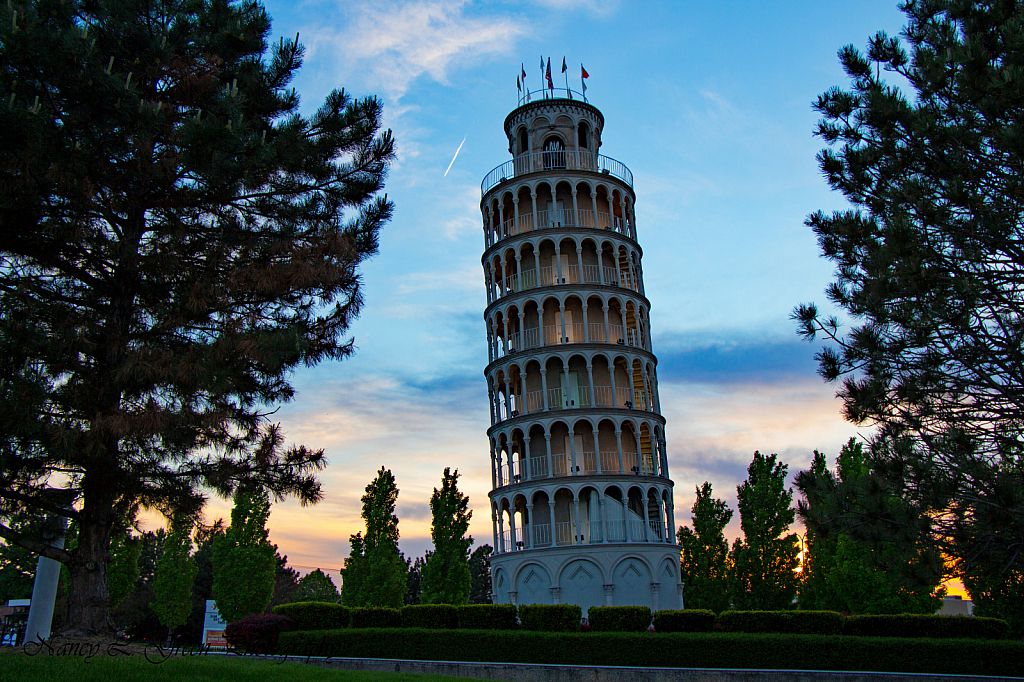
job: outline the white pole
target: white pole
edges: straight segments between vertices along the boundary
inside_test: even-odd
[[[25,642],[29,642],[45,640],[50,638],[53,612],[60,573],[61,562],[40,556],[38,560],[25,635]],[[64,544],[64,535],[67,522],[66,518],[60,517],[56,538],[46,539],[51,546],[62,549]]]

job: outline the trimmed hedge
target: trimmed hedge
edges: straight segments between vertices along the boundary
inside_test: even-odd
[[[646,632],[651,623],[651,608],[644,606],[596,606],[590,608],[588,612],[588,623],[592,631],[613,632]]]
[[[526,630],[557,632],[574,632],[579,630],[582,617],[582,611],[580,606],[572,604],[557,604],[551,605],[533,604],[519,606],[519,617],[522,628]]]
[[[250,615],[226,625],[224,632],[224,637],[231,647],[249,654],[272,654],[277,647],[280,633],[293,629],[293,623],[291,619],[283,615],[259,613]]]
[[[858,636],[896,637],[959,638],[1001,639],[1007,636],[1008,626],[1006,621],[992,618],[964,616],[920,615],[904,614],[900,615],[868,615],[846,616],[842,634]]]
[[[350,628],[400,628],[402,623],[402,615],[400,610],[386,607],[361,607],[350,609]]]
[[[290,618],[294,624],[293,630],[324,630],[348,627],[350,620],[350,611],[348,607],[337,603],[319,602],[298,602],[294,603],[284,604],[273,607],[273,613]]]
[[[453,629],[458,626],[457,615],[457,609],[454,605],[446,604],[420,604],[404,606],[401,610],[401,623],[402,627],[437,629]]]
[[[653,616],[653,624],[656,632],[712,632],[715,624],[715,615],[713,611],[704,609],[686,609],[684,610],[664,610],[655,612]]]
[[[580,633],[482,630],[368,629],[346,629],[330,631],[282,632],[277,654],[370,658],[614,666],[805,670],[867,671],[1002,676],[1024,676],[1024,642],[1005,640],[946,640],[778,634],[714,633]]]
[[[467,629],[509,630],[516,629],[518,623],[516,606],[511,604],[470,604],[457,607],[458,628]]]
[[[843,616],[837,612],[827,611],[726,611],[718,616],[717,621],[720,629],[725,632],[767,633],[838,635],[843,633]]]

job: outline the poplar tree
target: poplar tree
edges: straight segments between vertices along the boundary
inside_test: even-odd
[[[693,528],[682,526],[677,530],[677,539],[681,549],[681,579],[685,584],[684,601],[687,608],[708,609],[719,613],[729,608],[730,602],[729,576],[730,568],[729,545],[724,535],[724,529],[733,516],[733,512],[723,500],[712,498],[712,486],[708,481],[696,489],[696,498],[691,509]]]
[[[267,491],[258,490],[239,490],[235,495],[230,526],[224,535],[215,538],[211,557],[213,574],[212,595],[221,616],[227,622],[237,621],[247,615],[263,612],[271,602],[274,588],[277,562],[275,547],[268,540],[269,533],[266,524],[271,510]]]
[[[358,533],[350,538],[350,556],[346,559],[342,573],[342,599],[347,606],[384,606],[398,608],[402,606],[406,592],[406,564],[398,550],[399,530],[395,507],[399,491],[392,473],[382,466],[374,480],[366,486],[364,495],[361,499],[362,509],[361,515],[366,525],[365,537]]]
[[[835,383],[849,421],[876,427],[870,452],[873,499],[857,515],[841,514],[847,534],[912,542],[937,548],[953,560],[957,573],[993,614],[1020,619],[1024,600],[1024,389],[1024,305],[1024,173],[1024,116],[1024,8],[1020,3],[991,0],[909,0],[900,5],[909,20],[900,38],[877,32],[863,52],[849,44],[838,52],[850,86],[828,90],[814,104],[822,116],[816,134],[828,145],[817,157],[828,184],[851,204],[848,210],[812,213],[806,220],[817,236],[821,251],[837,268],[826,295],[853,325],[848,329],[810,303],[798,307],[793,314],[805,338],[823,337],[830,343],[818,354],[820,374]]]
[[[192,521],[188,519],[172,524],[170,531],[163,539],[163,551],[157,560],[153,584],[154,600],[149,605],[157,615],[161,624],[168,628],[168,636],[176,627],[186,624],[192,609],[192,589],[198,569],[192,553]]]
[[[792,506],[793,490],[784,488],[788,467],[776,460],[777,454],[765,456],[756,451],[748,470],[748,478],[737,487],[738,506],[743,537],[734,541],[730,554],[732,565],[732,605],[739,610],[775,610],[792,608],[798,585],[796,570],[799,564],[798,538],[796,534],[783,535],[795,519],[795,510]]]
[[[76,547],[57,550],[0,522],[0,537],[69,566],[69,628],[85,633],[112,632],[108,575],[113,528],[142,507],[169,517],[196,514],[207,490],[228,498],[241,483],[264,486],[274,497],[295,494],[304,505],[322,498],[317,473],[325,464],[324,451],[286,444],[269,418],[276,405],[295,396],[289,375],[295,368],[348,357],[354,348],[346,330],[363,305],[358,266],[377,251],[378,233],[393,207],[380,193],[394,149],[390,132],[381,133],[382,103],[335,90],[308,117],[300,113],[298,94],[290,85],[302,63],[303,48],[296,40],[272,40],[269,16],[257,0],[21,0],[0,6],[0,357],[0,519],[18,509],[62,515],[79,523]]]
[[[422,571],[422,585],[421,603],[468,604],[471,590],[471,574],[469,564],[469,551],[473,541],[471,536],[467,535],[472,514],[468,509],[469,498],[457,489],[458,470],[451,472],[447,466],[443,473],[441,489],[434,488],[430,501],[432,516],[431,534],[434,550],[428,557]]]

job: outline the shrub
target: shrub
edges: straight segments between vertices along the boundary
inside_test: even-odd
[[[225,639],[234,648],[250,654],[272,654],[277,646],[280,633],[292,629],[294,621],[283,615],[260,613],[262,614],[252,614],[227,625],[224,632]]]
[[[472,605],[464,605],[457,607],[457,618],[458,628],[466,629],[509,630],[517,628],[517,610],[514,604],[474,604]]]
[[[520,621],[523,629],[556,632],[571,632],[579,630],[582,617],[582,611],[580,606],[571,604],[558,604],[552,605],[534,604],[519,606],[519,613]]]
[[[456,606],[448,604],[422,604],[404,606],[401,610],[401,627],[409,627],[435,629],[453,629],[458,626]]]
[[[591,607],[588,612],[588,623],[591,631],[628,632],[645,632],[651,624],[651,608],[644,606],[602,606],[600,607]]]
[[[664,610],[655,612],[653,616],[653,624],[656,632],[712,632],[715,624],[715,615],[713,611],[704,609],[686,609],[684,610]]]
[[[902,614],[900,615],[868,615],[848,616],[845,620],[843,634],[859,636],[902,637],[959,638],[1000,639],[1006,637],[1008,628],[1006,621],[1000,619],[964,616],[919,615]]]
[[[362,607],[350,609],[350,628],[399,628],[402,624],[402,615],[400,610],[386,607]]]
[[[290,618],[294,622],[293,630],[322,630],[343,628],[348,627],[350,620],[350,611],[348,607],[336,603],[320,602],[295,602],[297,603],[282,604],[273,608],[273,613]]]
[[[722,631],[729,632],[807,634],[841,634],[843,630],[843,618],[839,613],[830,611],[726,611],[719,615],[717,621]]]
[[[949,640],[779,634],[715,633],[695,633],[540,632],[521,630],[493,630],[349,629],[322,632],[283,632],[277,654],[419,660],[546,664],[566,666],[611,666],[801,670],[862,671],[1024,677],[1024,642],[1005,640],[957,640],[954,647]]]

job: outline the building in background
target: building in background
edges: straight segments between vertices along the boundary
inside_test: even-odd
[[[491,562],[494,603],[576,603],[585,610],[594,605],[646,605],[655,610],[681,608],[680,553],[674,537],[673,483],[667,467],[665,421],[660,412],[655,356],[651,346],[648,301],[645,296],[631,171],[622,163],[599,154],[605,117],[575,91],[552,89],[528,94],[503,122],[512,158],[491,171],[483,180],[481,206],[485,238],[483,265],[488,304],[485,312],[489,357],[485,373],[489,388],[491,425],[488,431],[492,468],[491,504],[495,550]]]

